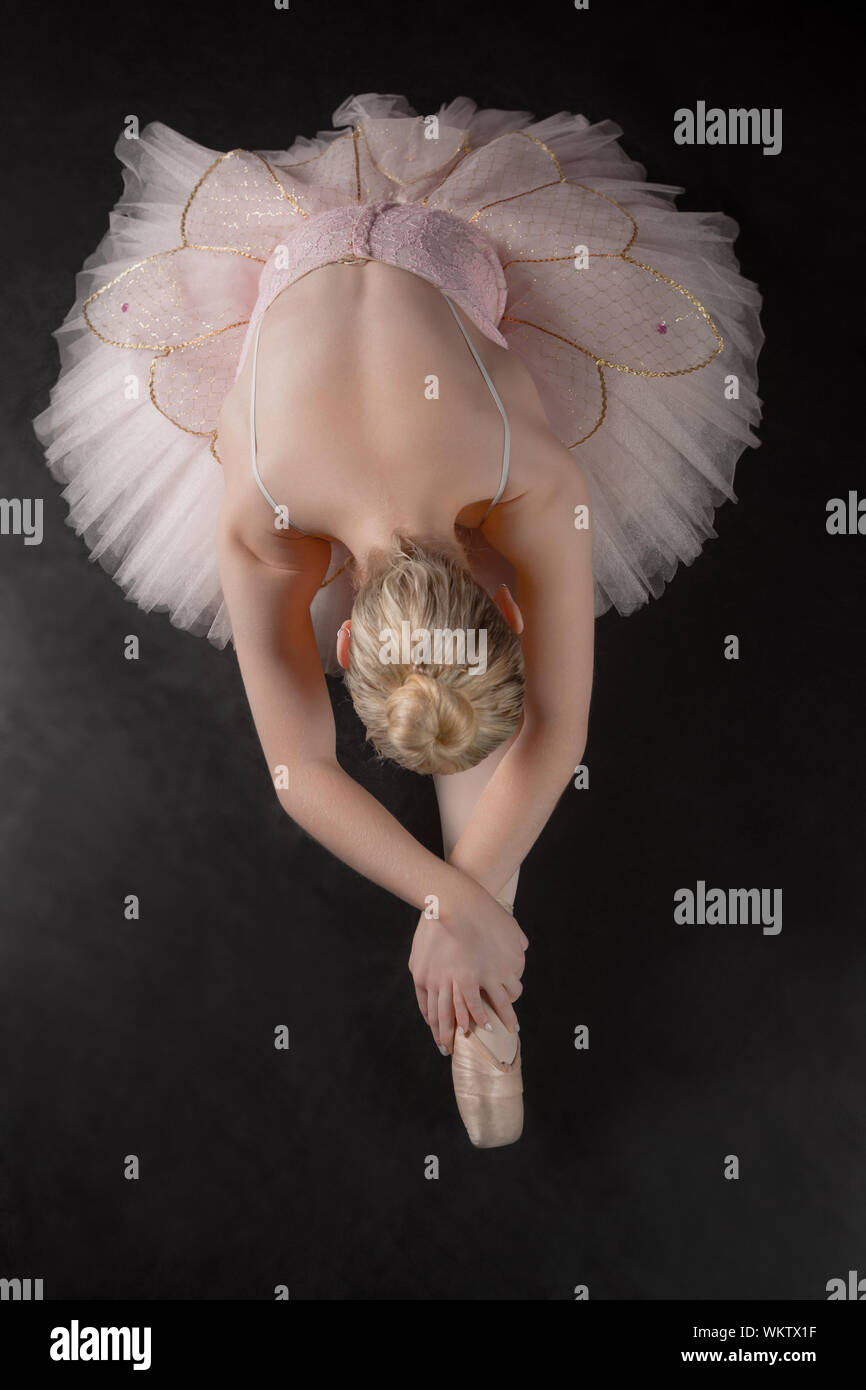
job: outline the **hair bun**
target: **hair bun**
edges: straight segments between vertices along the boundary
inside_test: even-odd
[[[432,677],[422,672],[410,672],[399,687],[391,692],[386,702],[385,713],[389,739],[402,756],[405,767],[417,762],[419,770],[445,773],[458,770],[463,756],[472,745],[477,730],[478,720],[475,708],[463,692],[445,680]]]

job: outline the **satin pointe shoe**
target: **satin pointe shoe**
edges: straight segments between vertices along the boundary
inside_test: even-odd
[[[455,1032],[452,1056],[452,1078],[458,1109],[472,1145],[481,1148],[501,1147],[514,1143],[521,1137],[523,1126],[523,1092],[521,1046],[519,1036],[513,1060],[507,1063],[500,1061],[473,1030],[465,1035]],[[499,1019],[494,1014],[494,1030],[512,1038]]]

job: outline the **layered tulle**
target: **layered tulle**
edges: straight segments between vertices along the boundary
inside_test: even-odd
[[[531,371],[554,430],[581,463],[591,491],[597,614],[612,606],[627,614],[661,590],[680,562],[690,563],[713,532],[713,510],[733,493],[734,468],[760,416],[755,366],[762,339],[757,288],[740,276],[732,247],[738,227],[722,214],[684,213],[673,206],[677,188],[651,184],[618,145],[619,127],[563,113],[535,123],[529,113],[480,110],[466,97],[443,106],[432,121],[415,115],[402,96],[353,96],[333,114],[334,129],[282,151],[243,152],[223,157],[158,124],[118,144],[125,186],[102,242],[76,280],[76,303],[58,334],[62,370],[47,410],[34,422],[54,475],[65,483],[70,522],[128,595],[145,609],[167,609],[173,622],[222,646],[232,635],[217,572],[214,535],[224,485],[216,441],[216,416],[238,368],[268,254],[303,219],[340,206],[386,200],[440,209],[464,220],[495,248],[508,287],[498,331]],[[324,661],[351,600],[345,574],[319,591],[312,612]],[[347,556],[335,545],[331,575]]]

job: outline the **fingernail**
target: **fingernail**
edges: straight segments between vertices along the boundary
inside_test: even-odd
[[[458,1026],[458,1027],[457,1031],[459,1035],[464,1036],[466,1035],[465,1032],[464,1028],[462,1026]]]
[[[448,1050],[445,1046],[440,1044],[439,1046],[440,1054],[448,1056]]]
[[[487,1031],[493,1031],[492,1025],[488,1022],[486,1022],[484,1026]]]
[[[519,1022],[515,1022],[515,1031],[519,1033],[520,1029],[520,1027]]]

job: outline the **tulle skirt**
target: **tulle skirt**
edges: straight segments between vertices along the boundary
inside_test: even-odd
[[[131,600],[222,647],[232,636],[216,564],[215,527],[225,484],[215,445],[215,415],[234,379],[266,258],[294,217],[382,199],[443,208],[487,234],[500,259],[508,291],[499,331],[531,372],[553,429],[585,471],[591,495],[596,612],[629,613],[663,590],[680,562],[691,563],[712,536],[714,511],[733,491],[735,467],[760,418],[756,364],[763,339],[758,288],[740,275],[733,247],[739,228],[725,214],[680,212],[673,204],[679,188],[649,183],[619,145],[620,127],[563,112],[536,123],[530,113],[480,109],[460,97],[432,116],[417,116],[402,96],[351,96],[333,115],[334,130],[298,140],[288,151],[255,151],[252,204],[248,176],[223,186],[210,208],[202,196],[219,155],[158,123],[117,145],[125,183],[104,238],[77,277],[75,303],[57,335],[62,366],[47,409],[33,422],[53,475],[64,484],[70,523]],[[135,267],[136,284],[184,323],[182,335],[128,347],[98,334],[86,311],[93,294]],[[311,609],[325,668],[333,671],[333,635],[352,605],[346,571],[320,589]],[[334,545],[329,580],[348,557],[344,547]],[[159,389],[172,368],[173,397],[167,407]]]

